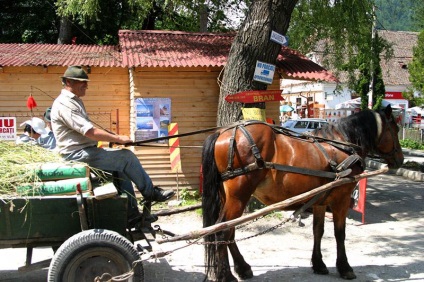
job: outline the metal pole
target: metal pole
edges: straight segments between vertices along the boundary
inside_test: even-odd
[[[376,20],[375,9],[375,5],[373,5],[373,18],[372,31],[371,50],[371,60],[370,65],[371,63],[370,70],[371,77],[370,82],[368,96],[368,108],[371,109],[372,109],[373,105],[373,96],[374,76],[374,50],[373,46],[375,41],[376,29]]]

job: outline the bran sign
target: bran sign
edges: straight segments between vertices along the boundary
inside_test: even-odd
[[[16,135],[16,118],[14,117],[0,117],[0,140],[9,140],[7,141],[15,140],[17,136]]]
[[[232,102],[253,103],[268,102],[273,101],[277,101],[284,100],[284,99],[281,95],[281,90],[254,90],[250,91],[245,91],[241,92],[231,95],[226,96],[225,99],[228,102]]]

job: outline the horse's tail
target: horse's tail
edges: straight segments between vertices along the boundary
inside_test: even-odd
[[[211,226],[215,224],[218,218],[221,207],[221,203],[219,195],[219,190],[221,183],[221,178],[217,169],[214,155],[215,151],[215,145],[216,141],[219,136],[219,132],[217,132],[209,136],[208,136],[203,145],[202,158],[203,186],[202,200],[203,222],[203,227]],[[205,272],[206,274],[205,281],[209,275],[214,276],[216,273],[216,245],[212,243],[216,241],[215,234],[211,234],[204,237],[205,245]]]

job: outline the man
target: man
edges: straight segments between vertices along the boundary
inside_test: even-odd
[[[119,179],[122,184],[119,188],[129,194],[129,221],[140,216],[139,214],[133,188],[130,182],[131,180],[143,196],[146,201],[152,201],[163,202],[169,200],[175,193],[171,190],[165,190],[153,185],[150,178],[143,168],[138,159],[132,151],[124,149],[118,150],[108,150],[97,147],[98,141],[103,141],[124,144],[133,142],[128,136],[112,134],[102,129],[95,127],[89,119],[84,105],[81,98],[85,96],[89,81],[87,73],[79,66],[70,66],[65,72],[62,78],[63,88],[60,95],[56,99],[53,104],[51,112],[51,122],[59,153],[67,160],[81,161],[92,167],[107,171],[117,172]],[[150,222],[154,221],[158,218],[150,218]]]
[[[44,120],[46,124],[47,136],[38,138],[38,142],[41,147],[51,150],[54,150],[56,147],[56,140],[53,133],[51,129],[51,117],[50,119],[51,111],[51,107],[50,107],[48,108],[47,108],[44,114]]]

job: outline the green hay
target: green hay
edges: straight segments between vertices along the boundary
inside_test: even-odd
[[[39,168],[41,164],[49,163],[77,164],[78,162],[65,162],[58,153],[35,145],[31,145],[26,143],[17,145],[13,142],[7,141],[0,141],[0,200],[18,196],[24,196],[17,193],[17,187],[30,183],[36,183],[41,181],[36,172]],[[90,167],[91,170],[102,178],[106,173]]]

